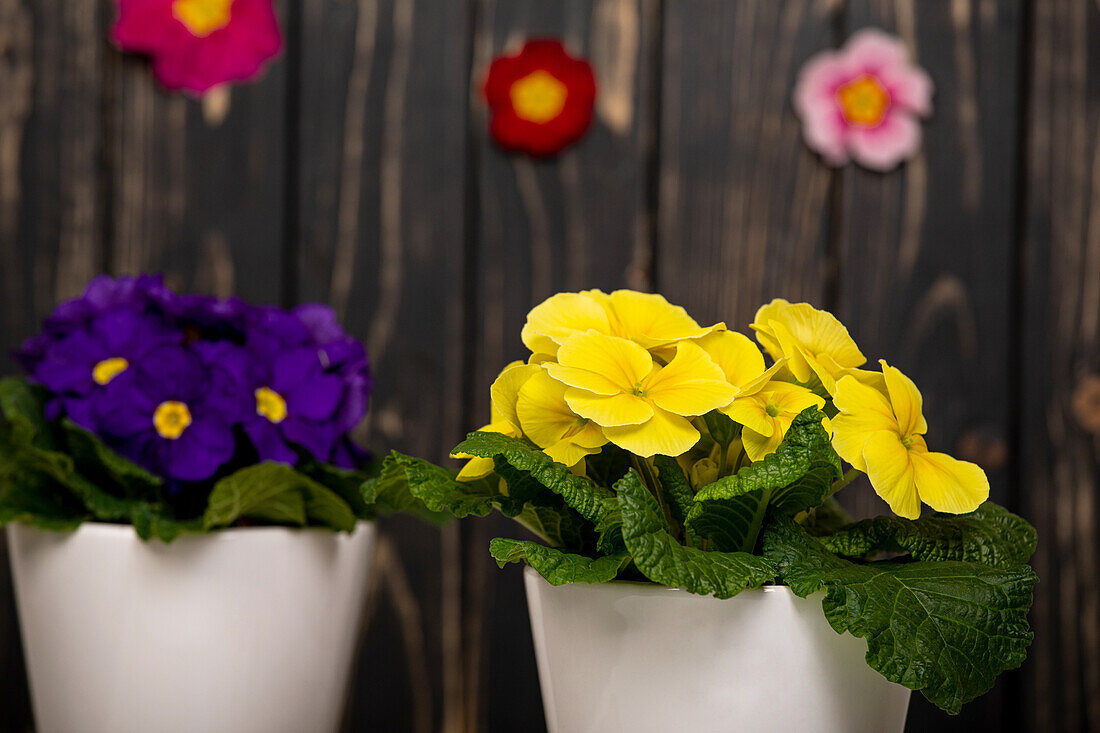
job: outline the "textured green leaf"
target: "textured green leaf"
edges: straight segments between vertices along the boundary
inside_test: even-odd
[[[312,518],[326,527],[351,532],[355,525],[355,517],[349,506],[334,493],[285,464],[267,462],[245,468],[218,481],[211,492],[203,519],[203,526],[206,530],[230,525],[244,517],[303,526]]]
[[[824,589],[823,611],[837,633],[847,631],[868,641],[867,663],[887,678],[915,690],[920,690],[930,701],[954,715],[964,703],[990,690],[998,673],[1021,665],[1033,636],[1026,623],[1036,577],[1027,565],[1000,568],[978,563],[949,561],[933,562],[879,562],[861,565],[837,557],[785,515],[772,514],[764,539],[765,556],[778,567],[781,579],[801,598]]]
[[[833,482],[841,476],[840,460],[831,446],[829,436],[821,424],[824,414],[812,406],[796,417],[777,450],[759,461],[746,466],[732,476],[725,477],[699,490],[695,497],[697,501],[732,499],[750,493],[771,491],[770,505],[787,514],[791,515],[820,505],[828,494]]]
[[[522,440],[491,432],[476,432],[470,434],[466,440],[454,449],[453,453],[462,453],[487,458],[501,457],[515,468],[527,472],[541,484],[559,496],[589,522],[598,523],[609,507],[603,502],[614,495],[609,489],[595,485],[588,477],[574,475],[565,465],[553,461],[547,454]]]
[[[515,515],[513,519],[554,547],[568,549],[579,550],[586,544],[585,537],[586,522],[574,511],[563,504],[558,507],[541,506],[528,501],[519,514]]]
[[[361,492],[361,487],[368,478],[367,474],[362,471],[344,469],[331,465],[318,462],[310,457],[306,457],[297,467],[300,472],[334,492],[349,506],[357,517],[361,519],[372,519],[375,515],[373,508],[367,505]]]
[[[659,481],[669,501],[669,508],[676,522],[683,526],[694,503],[694,492],[688,480],[676,459],[671,457],[658,455],[654,459],[654,464],[657,470]]]
[[[774,578],[775,570],[764,559],[740,552],[707,552],[700,549],[682,546],[670,534],[657,502],[644,485],[636,472],[631,471],[616,486],[623,519],[623,540],[639,571],[652,581],[703,595],[712,594],[719,598],[729,598],[748,588],[757,587]]]
[[[156,496],[164,482],[161,478],[116,453],[93,434],[65,418],[62,425],[69,453],[80,471],[91,477],[100,476],[130,493]]]
[[[547,499],[561,501],[559,497],[551,493],[535,478],[528,472],[513,467],[501,456],[494,457],[495,473],[505,482],[497,499],[498,507],[505,516],[514,517],[523,510],[527,503],[533,501],[539,504],[545,504]]]
[[[510,563],[526,563],[551,584],[556,586],[574,583],[602,583],[614,580],[623,567],[630,562],[626,552],[595,558],[570,553],[528,541],[498,538],[491,541],[490,552],[501,568]]]
[[[597,486],[610,487],[624,476],[631,466],[630,454],[612,443],[608,443],[596,454],[588,456],[585,461],[587,475]]]
[[[732,441],[740,436],[741,426],[726,415],[716,410],[712,411],[703,416],[708,432],[713,440],[720,446],[728,446]]]
[[[87,512],[66,489],[42,474],[16,467],[0,478],[0,526],[8,523],[17,522],[52,531],[66,531],[74,529],[90,518]]]
[[[27,384],[23,379],[12,377],[0,378],[0,411],[15,427],[14,441],[18,443],[31,443],[40,449],[51,450],[55,448],[55,442],[44,416],[44,409],[47,398],[45,390],[40,387]]]
[[[743,495],[727,500],[696,502],[689,512],[686,522],[687,530],[697,537],[705,538],[711,541],[712,549],[728,552],[751,551],[765,515],[766,510],[765,497],[759,493]]]
[[[436,524],[445,524],[453,519],[452,515],[443,511],[430,511],[423,501],[415,496],[410,489],[409,477],[406,471],[406,464],[419,460],[393,451],[383,462],[379,476],[363,483],[361,490],[364,501],[374,511],[386,514],[402,513],[412,515]]]
[[[1000,567],[1019,565],[1027,562],[1035,550],[1037,538],[1034,528],[1024,520],[992,502],[985,502],[974,512],[962,515],[932,514],[913,520],[892,516],[883,516],[858,522],[834,534],[819,538],[825,548],[836,554],[851,557],[858,557],[877,552],[908,552],[917,560],[956,560],[977,562]]]
[[[135,508],[131,518],[135,531],[144,542],[156,537],[166,543],[170,543],[184,533],[201,533],[205,531],[202,519],[182,520],[175,518],[170,509],[160,503],[146,503]]]

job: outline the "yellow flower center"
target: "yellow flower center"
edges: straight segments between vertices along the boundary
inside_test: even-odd
[[[510,96],[514,110],[520,118],[538,124],[546,123],[558,116],[564,108],[568,93],[566,85],[547,71],[539,69],[513,83],[510,89]]]
[[[913,437],[909,436],[899,435],[900,442],[904,445],[907,450],[911,450],[914,443]]]
[[[187,28],[189,32],[198,37],[203,38],[228,25],[231,17],[231,6],[234,0],[174,0],[172,7],[173,16]]]
[[[765,411],[768,416],[773,418],[778,417],[780,411],[779,406],[775,403],[770,403],[765,406]]]
[[[158,406],[155,412],[153,422],[158,433],[161,437],[173,440],[178,439],[192,423],[192,416],[186,404],[176,401],[165,401]]]
[[[102,386],[107,384],[129,367],[129,363],[125,358],[115,357],[98,362],[93,368],[93,378],[96,383]]]
[[[643,386],[641,382],[637,382],[634,386],[631,393],[632,395],[640,397],[647,397],[647,393]]]
[[[277,392],[265,386],[255,390],[256,406],[257,413],[276,425],[287,418],[287,405],[285,399]]]
[[[859,78],[840,87],[836,93],[843,115],[850,124],[868,127],[874,127],[882,121],[890,105],[890,98],[888,93],[877,79],[870,75],[864,74]]]

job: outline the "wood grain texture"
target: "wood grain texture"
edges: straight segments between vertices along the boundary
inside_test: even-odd
[[[463,386],[463,343],[467,316],[464,275],[466,87],[470,51],[467,4],[445,0],[310,0],[302,6],[303,23],[298,153],[300,231],[296,233],[298,297],[331,303],[351,333],[366,340],[377,380],[365,437],[379,450],[395,449],[441,461],[460,436]],[[366,634],[363,659],[347,725],[356,731],[369,724],[379,730],[451,730],[462,717],[461,551],[455,526],[438,533],[409,519],[383,521],[382,532],[395,552],[376,561],[376,574],[384,583]]]
[[[885,175],[850,166],[843,170],[835,250],[839,267],[836,310],[872,363],[882,356],[913,378],[923,391],[929,446],[981,464],[991,479],[992,498],[1001,503],[1010,501],[1009,483],[1016,469],[1010,444],[1015,424],[1013,378],[1007,368],[1017,327],[1007,306],[1012,302],[1015,272],[1016,223],[1017,113],[1019,106],[1023,3],[964,0],[930,4],[907,0],[849,0],[844,24],[847,35],[872,25],[899,36],[935,82],[934,115],[924,125],[923,147],[917,157]],[[959,716],[949,718],[915,694],[908,719],[910,730],[1006,730],[1019,720],[1017,678],[1005,674],[992,692],[967,705]],[[847,503],[858,516],[878,515],[889,510],[864,481],[846,492]]]
[[[103,267],[104,253],[102,237],[104,188],[98,175],[103,136],[100,111],[104,49],[104,20],[99,5],[78,0],[0,0],[0,293],[0,374],[14,369],[8,353],[38,328],[38,321],[51,311],[57,299],[77,295],[89,278]],[[4,539],[0,537],[0,730],[24,731],[32,724]]]
[[[286,140],[285,129],[286,59],[275,60],[259,83],[211,91],[203,100],[166,92],[153,81],[146,61],[111,50],[106,59],[108,85],[105,102],[107,157],[111,195],[109,236],[110,270],[116,273],[163,272],[169,284],[181,290],[226,295],[235,294],[253,302],[278,303],[282,298],[284,241],[283,211]],[[286,18],[285,3],[279,3],[282,18]]]
[[[477,200],[475,231],[477,272],[475,287],[478,328],[472,414],[465,427],[471,430],[488,421],[488,385],[508,362],[527,357],[518,335],[528,309],[555,292],[592,288],[649,287],[652,242],[649,173],[654,148],[656,49],[659,15],[655,0],[571,0],[554,4],[533,0],[480,0],[477,4],[473,71],[469,86]],[[521,574],[514,568],[502,573],[488,555],[489,538],[523,533],[513,522],[497,517],[464,526],[466,616],[470,619],[465,638],[468,661],[464,730],[539,731],[544,724]],[[592,127],[581,141],[550,160],[504,153],[487,137],[488,120],[481,90],[489,63],[497,54],[518,52],[527,37],[559,37],[571,53],[586,57],[593,66],[599,92]]]
[[[1027,211],[1023,274],[1022,405],[1019,447],[1023,458],[1021,493],[1024,509],[1039,531],[1040,544],[1034,565],[1039,575],[1033,619],[1037,634],[1026,676],[1024,728],[1051,732],[1100,730],[1100,520],[1100,436],[1098,420],[1100,360],[1100,5],[1094,2],[1046,0],[1034,4],[1031,94],[1028,107]]]
[[[658,270],[657,285],[671,301],[683,305],[701,322],[727,321],[731,328],[746,331],[758,306],[776,296],[821,303],[829,271],[827,256],[828,202],[832,176],[803,145],[788,96],[799,67],[813,52],[831,46],[838,3],[812,0],[753,0],[737,2],[711,1],[667,4],[663,34]]]

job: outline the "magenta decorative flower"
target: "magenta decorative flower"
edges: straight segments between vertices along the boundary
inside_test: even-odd
[[[800,72],[793,95],[794,108],[801,119],[805,141],[831,165],[840,166],[852,159],[871,170],[888,171],[915,154],[920,147],[921,129],[918,118],[930,116],[933,83],[925,71],[911,62],[906,47],[900,40],[877,29],[864,29],[853,35],[841,50],[823,52],[808,60]]]
[[[272,0],[119,0],[118,17],[112,31],[112,39],[124,51],[146,54],[151,57],[154,75],[161,84],[171,90],[184,90],[200,94],[219,84],[250,79],[260,71],[264,64],[281,50],[282,40]]]

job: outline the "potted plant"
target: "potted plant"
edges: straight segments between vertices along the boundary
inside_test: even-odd
[[[6,525],[37,727],[40,733],[76,731],[337,731],[361,616],[373,535],[373,509],[361,496],[363,454],[348,437],[366,411],[371,382],[365,349],[339,327],[331,310],[311,304],[289,310],[172,293],[158,277],[95,278],[81,297],[61,304],[16,355],[28,377],[0,380],[0,523]]]
[[[521,335],[530,359],[508,365],[491,387],[492,422],[460,443],[453,455],[470,459],[458,473],[394,452],[365,496],[397,507],[417,504],[461,517],[499,510],[533,532],[539,540],[495,539],[489,549],[500,565],[526,562],[526,586],[548,722],[551,732],[619,730],[901,731],[911,689],[950,713],[991,688],[998,673],[1021,664],[1032,637],[1026,618],[1036,577],[1026,564],[1035,547],[1034,529],[988,499],[989,485],[980,467],[927,449],[920,391],[904,374],[884,361],[873,371],[847,331],[830,313],[776,299],[760,309],[752,326],[761,347],[721,323],[705,328],[657,294],[591,291],[556,295],[530,311]],[[894,514],[853,523],[833,495],[864,472]]]

